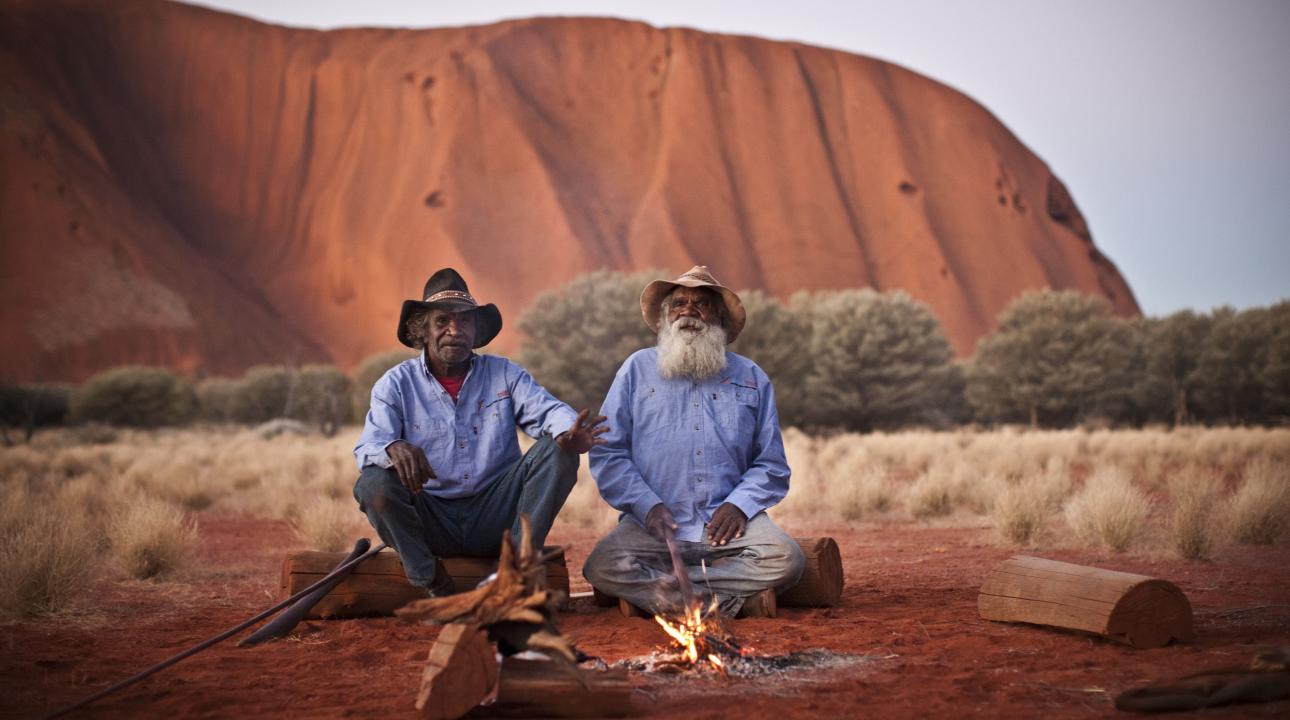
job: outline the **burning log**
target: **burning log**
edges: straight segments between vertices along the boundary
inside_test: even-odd
[[[1190,604],[1179,588],[1166,580],[1026,556],[1015,556],[992,569],[978,595],[979,616],[988,620],[1031,623],[1089,632],[1139,648],[1161,647],[1171,640],[1186,641],[1193,639],[1193,620]]]
[[[307,615],[309,619],[392,615],[396,609],[425,597],[425,591],[408,583],[398,556],[393,551],[383,551],[364,562],[322,599]],[[311,551],[288,552],[284,560],[281,584],[285,596],[289,596],[321,578],[344,557],[344,553],[330,553]],[[453,580],[455,587],[460,590],[472,589],[494,572],[497,566],[496,559],[459,557],[441,559],[441,566]],[[562,554],[554,554],[555,547],[543,548],[543,555],[549,558],[545,563],[545,583],[548,588],[567,593],[569,588],[568,569]]]

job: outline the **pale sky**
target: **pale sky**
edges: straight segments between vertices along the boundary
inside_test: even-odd
[[[652,0],[648,2],[567,0],[438,2],[402,0],[203,0],[198,3],[279,24],[327,29],[354,26],[428,27],[469,25],[540,15],[611,16],[670,26],[798,41],[892,61],[961,90],[988,108],[1063,179],[1089,222],[1096,245],[1118,265],[1146,314],[1161,315],[1185,308],[1205,310],[1224,304],[1242,308],[1290,299],[1290,0],[857,0],[853,2]]]

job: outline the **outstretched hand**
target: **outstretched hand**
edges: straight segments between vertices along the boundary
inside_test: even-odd
[[[598,437],[609,430],[608,426],[603,424],[606,419],[604,415],[589,419],[589,409],[584,409],[578,414],[574,424],[569,430],[557,436],[554,440],[561,450],[578,454],[587,453],[594,445],[605,445],[607,441]]]
[[[727,502],[719,506],[708,525],[708,539],[714,546],[723,546],[733,539],[741,538],[744,534],[748,519],[741,509],[731,503]]]

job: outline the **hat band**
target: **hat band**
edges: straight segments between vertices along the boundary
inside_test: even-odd
[[[460,301],[468,303],[473,306],[478,306],[476,300],[468,293],[460,291],[450,290],[445,290],[434,294],[425,298],[424,302],[429,303],[448,301]]]

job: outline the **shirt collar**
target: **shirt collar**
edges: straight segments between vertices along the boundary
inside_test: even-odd
[[[419,357],[421,366],[424,374],[427,379],[433,379],[433,374],[428,365],[427,352],[424,347]],[[472,351],[469,359],[470,363],[466,377],[470,374],[473,369],[473,366],[478,355]]]

